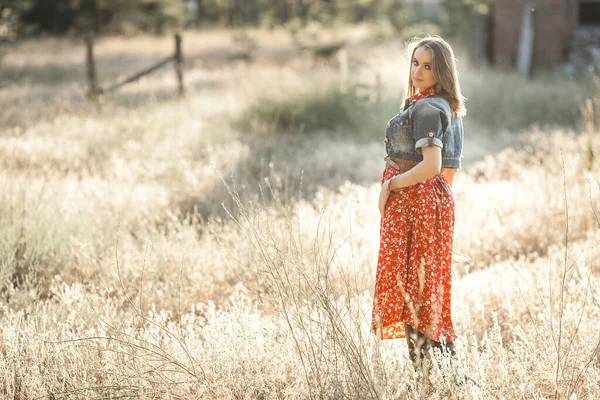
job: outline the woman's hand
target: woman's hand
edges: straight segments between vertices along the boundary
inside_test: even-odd
[[[378,204],[381,217],[383,217],[385,213],[385,209],[387,201],[391,192],[388,190],[390,182],[390,178],[383,183],[383,184],[381,188],[379,199],[379,204]]]

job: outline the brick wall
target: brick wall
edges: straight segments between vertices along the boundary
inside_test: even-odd
[[[526,4],[535,3],[534,20],[534,51],[532,63],[534,67],[552,67],[566,60],[566,50],[569,42],[572,37],[577,24],[578,0],[496,0],[492,12],[491,21],[493,29],[492,36],[492,59],[498,66],[514,67],[516,61],[522,18]]]

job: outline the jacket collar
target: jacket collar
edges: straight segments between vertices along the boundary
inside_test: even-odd
[[[411,97],[406,99],[404,103],[404,109],[408,108],[409,106],[418,101],[426,97],[432,96],[433,95],[437,93],[436,89],[434,85],[412,96]]]

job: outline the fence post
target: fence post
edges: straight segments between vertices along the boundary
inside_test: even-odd
[[[178,84],[178,92],[179,96],[183,96],[184,92],[183,79],[183,59],[181,47],[181,38],[180,34],[175,34],[175,50],[174,63],[175,71],[177,76]]]
[[[93,37],[92,33],[88,33],[85,38],[86,48],[86,56],[87,82],[88,86],[86,94],[86,98],[95,99],[97,92],[96,73],[93,52]]]

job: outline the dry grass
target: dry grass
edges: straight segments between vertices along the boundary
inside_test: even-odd
[[[366,141],[360,126],[348,133],[249,132],[234,122],[266,94],[291,98],[305,89],[338,81],[338,65],[293,58],[284,65],[273,55],[286,46],[286,36],[256,32],[264,54],[253,64],[219,62],[188,64],[188,96],[183,100],[175,99],[171,70],[152,76],[102,100],[98,108],[82,102],[82,86],[67,72],[81,67],[76,43],[54,40],[26,43],[12,50],[2,61],[20,76],[17,85],[0,90],[0,180],[3,190],[0,199],[0,398],[23,399],[176,398],[271,398],[594,399],[600,391],[600,341],[596,322],[600,316],[600,284],[597,252],[600,202],[600,142],[593,126],[585,134],[568,123],[548,128],[508,109],[513,129],[498,129],[470,113],[466,120],[465,163],[453,187],[457,203],[455,250],[471,255],[470,263],[455,266],[453,285],[453,314],[458,334],[459,365],[482,385],[480,389],[456,385],[435,367],[429,387],[411,370],[403,340],[378,342],[369,330],[379,230],[376,200],[382,168],[383,147],[378,136]],[[398,101],[404,67],[398,41],[368,48],[361,30],[349,51],[351,79],[373,89],[379,75],[386,84],[379,93],[391,104]],[[130,70],[169,47],[169,39],[109,39],[99,42],[99,54],[117,58]],[[477,109],[494,104],[495,92],[483,93],[476,82],[511,82],[515,79],[494,71],[476,71],[463,67],[464,86],[479,89]],[[189,35],[186,46],[201,59],[227,41],[227,32]],[[560,82],[549,88],[534,82],[515,89],[549,94],[584,83]],[[539,105],[539,113],[565,107],[561,102]],[[576,102],[564,112],[569,115],[579,112]]]

